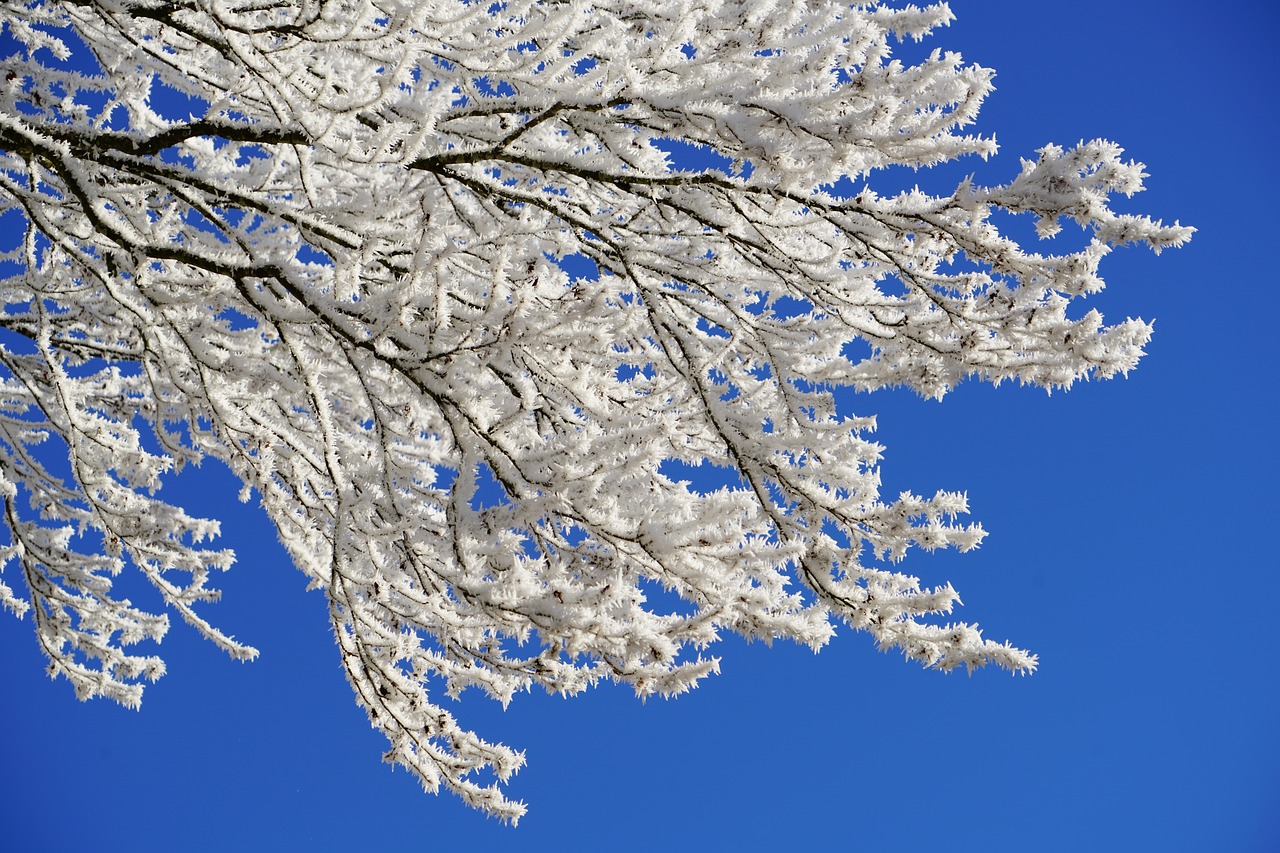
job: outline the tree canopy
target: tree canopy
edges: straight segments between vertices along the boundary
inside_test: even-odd
[[[211,576],[234,558],[210,543],[219,526],[163,499],[165,474],[208,458],[228,465],[271,519],[294,562],[325,596],[344,667],[359,703],[391,743],[386,759],[508,821],[524,812],[500,790],[524,756],[464,729],[439,700],[474,687],[503,702],[534,686],[571,695],[604,678],[632,685],[638,695],[683,693],[719,666],[706,649],[724,633],[823,646],[841,622],[929,667],[1034,669],[1035,656],[944,618],[959,600],[950,584],[930,589],[896,567],[912,547],[974,549],[983,537],[960,493],[882,497],[874,419],[837,411],[834,390],[904,386],[937,398],[966,378],[1064,388],[1079,379],[1128,373],[1152,331],[1140,319],[1111,324],[1077,304],[1103,287],[1098,264],[1114,245],[1179,246],[1192,229],[1111,210],[1110,198],[1142,189],[1143,170],[1110,141],[1044,147],[1003,185],[876,193],[878,173],[995,153],[995,141],[970,132],[993,75],[941,50],[908,64],[892,58],[896,42],[923,39],[950,19],[949,8],[803,2],[524,2],[34,0],[1,4],[7,45],[0,117],[0,288],[0,480],[8,539],[1,549],[0,603],[31,619],[52,675],[68,678],[80,699],[103,695],[133,707],[165,663],[131,647],[164,636],[169,620],[113,593],[113,575],[140,571],[183,619],[236,658],[257,653],[205,620]],[[1002,214],[1030,215],[1047,251],[1020,245],[998,227]],[[711,466],[723,487],[694,486],[689,468]],[[1064,223],[1081,238],[1053,248]]]

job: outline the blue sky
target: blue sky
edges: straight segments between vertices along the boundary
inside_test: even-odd
[[[356,707],[341,672],[319,593],[309,593],[259,514],[236,503],[232,479],[210,466],[174,481],[194,510],[224,518],[224,538],[240,555],[209,618],[263,651],[255,664],[234,664],[178,621],[163,645],[171,672],[148,690],[140,713],[100,701],[77,704],[66,683],[47,680],[27,621],[0,614],[0,847],[15,850],[362,850],[382,847],[552,850],[773,849],[1262,851],[1280,849],[1280,685],[1273,647],[1274,524],[1268,501],[1275,477],[1276,343],[1271,325],[1277,181],[1274,46],[1280,14],[1271,2],[1237,2],[1218,14],[1183,0],[1051,3],[955,0],[956,24],[929,41],[999,72],[979,128],[1002,143],[998,159],[965,167],[992,182],[1015,174],[1018,158],[1047,143],[1111,137],[1149,167],[1148,189],[1129,208],[1199,228],[1190,246],[1158,257],[1137,248],[1117,252],[1102,265],[1109,288],[1094,301],[1109,318],[1154,317],[1157,331],[1146,360],[1127,380],[1079,385],[1068,394],[966,385],[938,404],[897,392],[857,397],[851,407],[879,415],[886,491],[963,489],[990,535],[979,552],[917,557],[907,568],[928,581],[952,580],[967,602],[960,616],[1041,655],[1034,677],[926,673],[845,630],[819,656],[799,647],[722,644],[722,674],[680,700],[639,703],[626,690],[606,687],[569,701],[528,693],[506,710],[475,696],[458,710],[463,723],[527,751],[528,764],[510,788],[532,808],[514,831],[445,797],[425,796],[408,774],[379,763],[384,744]],[[949,193],[948,176],[919,174],[921,187]]]

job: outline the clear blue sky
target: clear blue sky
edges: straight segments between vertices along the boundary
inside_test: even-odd
[[[1125,381],[1083,384],[1067,394],[967,385],[938,405],[895,393],[857,398],[855,408],[880,415],[886,491],[963,488],[991,536],[976,554],[921,557],[907,566],[928,581],[953,580],[968,605],[959,615],[1040,654],[1040,672],[1018,680],[994,671],[948,677],[875,652],[867,637],[844,631],[819,656],[789,646],[722,644],[723,674],[680,700],[639,703],[622,689],[604,688],[570,701],[529,693],[505,711],[477,696],[458,711],[463,723],[527,751],[528,763],[510,789],[532,807],[515,831],[468,810],[450,796],[425,796],[407,774],[379,763],[384,744],[354,704],[329,634],[321,594],[309,592],[258,514],[235,503],[231,480],[211,467],[176,480],[195,510],[218,515],[240,558],[209,618],[263,651],[255,664],[234,664],[177,620],[164,646],[171,672],[148,690],[140,713],[103,701],[77,704],[66,683],[47,680],[28,621],[0,614],[0,849],[113,851],[458,849],[585,850],[1052,850],[1267,851],[1280,850],[1280,685],[1276,654],[1274,522],[1276,355],[1273,325],[1277,230],[1276,4],[1261,1],[1226,4],[1220,14],[1185,0],[1077,0],[1071,3],[955,0],[956,24],[930,41],[999,72],[980,129],[997,134],[1002,156],[970,167],[991,182],[1015,174],[1018,158],[1045,144],[1108,136],[1148,165],[1149,189],[1130,208],[1199,228],[1191,246],[1159,257],[1131,248],[1103,262],[1109,288],[1095,303],[1111,318],[1155,318],[1156,336],[1143,365]],[[947,193],[946,178],[920,174],[921,186]]]

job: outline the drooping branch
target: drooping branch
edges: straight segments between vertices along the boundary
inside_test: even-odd
[[[725,632],[822,646],[840,621],[930,667],[1034,669],[1035,656],[983,638],[975,626],[939,622],[959,600],[949,583],[930,588],[891,565],[916,549],[974,548],[982,538],[961,493],[881,499],[873,419],[844,417],[833,391],[903,385],[937,397],[967,378],[1065,386],[1082,377],[1123,374],[1140,358],[1150,327],[1068,310],[1102,286],[1097,264],[1115,244],[1179,245],[1190,230],[1112,212],[1107,199],[1141,189],[1142,170],[1108,142],[1046,148],[1007,185],[878,196],[875,170],[994,153],[991,140],[965,134],[990,86],[990,73],[939,52],[912,66],[891,61],[891,35],[921,37],[950,19],[949,10],[786,2],[768,7],[668,3],[401,3],[396,0],[254,4],[81,1],[0,4],[22,54],[8,58],[0,106],[0,207],[21,224],[2,258],[0,476],[10,541],[0,560],[21,567],[19,591],[0,584],[0,604],[34,613],[41,650],[79,692],[135,704],[160,664],[122,647],[161,636],[168,622],[110,595],[110,575],[134,563],[188,622],[234,655],[252,653],[204,620],[210,573],[231,558],[202,544],[217,527],[155,497],[168,470],[189,460],[220,459],[257,495],[295,563],[323,593],[354,695],[392,744],[387,759],[509,821],[524,811],[499,789],[524,759],[465,730],[432,694],[438,682],[454,698],[473,686],[504,702],[532,686],[571,695],[604,678],[629,684],[641,695],[682,693],[720,666],[704,650]],[[1028,252],[992,225],[994,211],[1033,215],[1047,238],[1065,217],[1083,228],[1085,246],[1055,254]],[[707,490],[680,480],[683,467],[705,464],[727,473],[726,487]],[[62,442],[70,474],[41,462],[51,436]],[[844,174],[869,184],[850,198],[828,190]],[[654,583],[681,600],[677,607],[650,600]]]

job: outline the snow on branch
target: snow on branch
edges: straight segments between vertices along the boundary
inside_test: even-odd
[[[440,703],[473,687],[504,703],[531,687],[572,695],[603,679],[630,684],[639,696],[682,694],[720,666],[707,650],[724,632],[822,647],[842,622],[932,668],[1034,670],[1036,657],[943,618],[959,600],[951,585],[929,588],[895,568],[913,547],[974,549],[983,537],[960,493],[882,498],[873,420],[841,417],[832,389],[904,386],[938,397],[966,378],[1065,387],[1084,377],[1124,374],[1140,360],[1151,326],[1068,310],[1103,286],[1097,264],[1116,244],[1181,245],[1192,230],[1112,211],[1109,199],[1141,190],[1143,173],[1109,142],[1045,148],[1006,185],[878,196],[876,171],[994,154],[994,142],[970,131],[993,75],[941,50],[912,65],[892,58],[894,39],[923,39],[952,18],[949,8],[803,2],[289,0],[270,4],[204,0],[26,0],[0,3],[5,41],[0,106],[0,291],[0,481],[8,540],[0,552],[0,606],[31,617],[52,674],[67,676],[81,698],[103,694],[132,707],[165,664],[126,648],[163,637],[169,622],[112,593],[114,575],[138,570],[182,618],[236,658],[257,654],[201,616],[233,555],[207,546],[218,526],[159,498],[168,472],[208,457],[226,463],[260,501],[295,563],[326,596],[341,658],[357,700],[390,742],[387,760],[507,821],[525,811],[501,790],[524,756],[464,729]],[[995,211],[1032,215],[1046,239],[1071,220],[1084,234],[1082,248],[1031,252],[995,228]],[[706,464],[727,475],[723,488],[696,488],[677,473]],[[683,603],[673,610],[645,594],[657,584]],[[867,187],[846,197],[829,190],[844,175]]]

